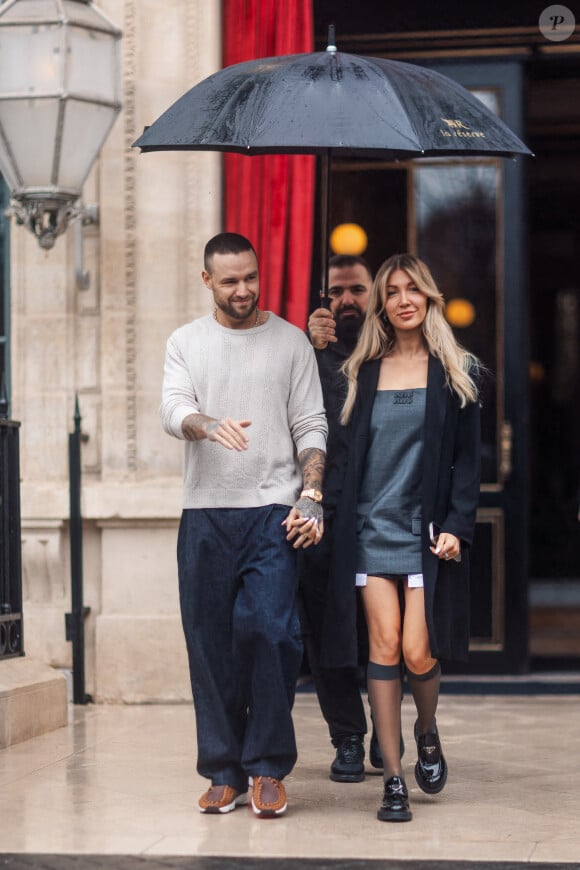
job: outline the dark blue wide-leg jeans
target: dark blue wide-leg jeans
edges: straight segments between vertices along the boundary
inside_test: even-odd
[[[184,509],[178,535],[178,561],[181,613],[188,654],[197,728],[198,772],[216,785],[226,784],[245,791],[249,776],[270,776],[281,779],[290,772],[296,761],[296,743],[291,715],[297,678],[302,658],[302,646],[296,603],[296,552],[286,540],[281,523],[290,509],[276,504],[266,507],[235,509]]]

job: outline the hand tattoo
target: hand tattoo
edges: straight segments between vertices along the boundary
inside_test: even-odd
[[[303,497],[298,499],[294,506],[294,510],[298,511],[303,518],[308,519],[313,519],[317,523],[323,521],[323,509],[322,505],[307,497]]]

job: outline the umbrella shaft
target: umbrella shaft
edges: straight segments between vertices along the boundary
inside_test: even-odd
[[[323,307],[329,308],[330,302],[328,295],[329,244],[330,213],[331,195],[331,168],[330,149],[321,156],[321,176],[322,198],[321,221],[321,257],[322,261],[321,302]]]

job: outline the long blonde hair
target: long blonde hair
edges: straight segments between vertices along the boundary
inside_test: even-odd
[[[440,360],[446,373],[446,381],[460,398],[462,407],[478,399],[478,389],[471,375],[480,367],[479,361],[458,343],[444,315],[444,298],[439,290],[427,265],[410,253],[392,255],[379,267],[369,298],[368,309],[355,350],[341,367],[348,380],[348,389],[340,420],[344,426],[349,422],[356,399],[359,369],[364,362],[390,355],[396,343],[396,334],[385,313],[388,286],[392,273],[397,270],[403,270],[427,298],[427,311],[422,326],[422,333],[429,352]]]

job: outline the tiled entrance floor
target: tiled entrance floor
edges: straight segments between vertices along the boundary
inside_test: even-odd
[[[300,761],[286,783],[290,807],[284,818],[258,821],[246,807],[226,816],[204,816],[197,812],[197,798],[206,786],[194,769],[194,718],[191,706],[93,706],[72,708],[68,727],[0,751],[0,866],[6,853],[43,853],[152,856],[252,856],[300,858],[417,859],[468,861],[580,862],[580,696],[443,695],[437,719],[450,769],[449,783],[441,795],[432,799],[419,791],[414,782],[413,704],[405,697],[403,723],[407,749],[404,761],[414,817],[409,824],[379,823],[375,815],[381,792],[381,776],[369,774],[362,784],[336,784],[327,779],[332,751],[314,694],[298,694],[295,709]]]

